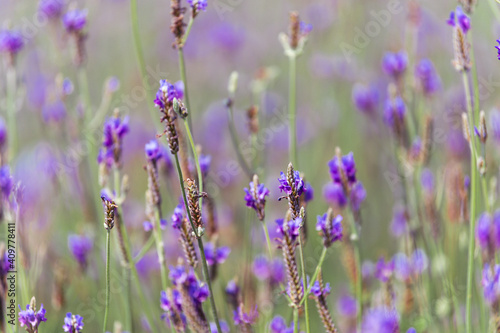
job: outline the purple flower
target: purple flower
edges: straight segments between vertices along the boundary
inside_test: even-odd
[[[417,333],[416,329],[412,327],[408,329],[406,333]]]
[[[368,310],[364,316],[362,324],[362,333],[388,333],[399,332],[399,317],[396,310],[391,310],[384,308],[377,308]]]
[[[348,181],[348,186],[352,186],[356,181],[356,166],[352,152],[348,153],[350,154],[345,155],[340,158],[336,156],[328,162],[328,165],[330,170],[330,174],[334,183],[344,185],[344,177]]]
[[[322,287],[319,281],[315,281],[315,282],[311,288],[311,293],[317,297],[325,296],[323,297],[325,297],[330,294],[331,288],[329,283],[327,283],[322,289]]]
[[[197,157],[199,158],[200,169],[203,175],[205,176],[209,173],[212,159],[210,155],[205,155],[201,154]]]
[[[416,65],[415,71],[415,75],[419,83],[421,89],[424,94],[425,95],[429,96],[433,94],[438,91],[441,87],[441,82],[432,62],[428,59],[424,58]]]
[[[174,286],[186,288],[189,290],[189,294],[195,304],[198,306],[208,298],[209,294],[208,286],[204,284],[197,280],[196,276],[193,269],[190,267],[188,271],[184,266],[181,265],[177,266],[170,266],[170,271],[169,276]]]
[[[404,207],[400,206],[394,208],[393,213],[393,217],[390,228],[391,230],[392,235],[397,238],[400,237],[406,233],[408,229],[408,224],[406,211]]]
[[[326,201],[330,203],[335,204],[340,208],[343,208],[347,203],[347,198],[344,192],[343,186],[337,183],[327,183],[323,188],[323,195]]]
[[[5,149],[8,137],[7,128],[4,118],[3,119],[0,115],[0,151]]]
[[[305,202],[309,202],[309,201],[313,200],[314,196],[314,190],[310,183],[308,182],[306,182],[304,189],[304,200]]]
[[[394,259],[387,262],[383,259],[385,258],[380,258],[376,265],[375,270],[375,277],[382,282],[387,283],[392,276],[395,268],[395,266]]]
[[[41,0],[38,7],[39,12],[43,13],[46,17],[50,19],[57,18],[61,16],[64,5],[64,0]]]
[[[409,279],[412,275],[413,271],[412,270],[412,266],[409,259],[408,258],[404,253],[398,253],[393,257],[394,267],[395,274],[397,278],[403,281],[405,281]]]
[[[167,105],[173,102],[174,98],[182,99],[184,95],[184,86],[182,81],[178,81],[177,83],[173,84],[170,83],[166,80],[160,80],[160,87],[156,95],[154,102],[158,108],[163,109],[167,107]]]
[[[262,281],[268,279],[271,273],[270,271],[269,262],[267,258],[263,255],[258,255],[255,259],[252,266],[254,275],[260,280]]]
[[[258,182],[258,178],[254,177],[253,181],[249,183],[249,188],[245,188],[244,190],[246,194],[244,199],[245,199],[247,207],[253,208],[257,213],[260,220],[263,220],[265,216],[264,214],[264,210],[266,202],[266,196],[269,196],[269,191],[263,184]]]
[[[18,319],[21,327],[25,327],[28,332],[33,332],[38,331],[38,328],[41,323],[47,321],[45,317],[46,310],[44,308],[42,303],[39,311],[36,311],[36,308],[31,307],[29,303],[26,307],[26,310],[23,311],[19,304],[20,313],[19,311]]]
[[[187,0],[187,2],[191,7],[192,8],[198,11],[202,10],[205,11],[208,5],[208,1],[206,0]]]
[[[491,215],[485,212],[479,216],[476,226],[476,238],[479,245],[483,250],[489,250],[493,243],[493,227]]]
[[[221,330],[221,332],[218,332],[217,326],[215,322],[211,322],[210,325],[210,332],[213,333],[229,333],[230,331],[229,325],[225,321],[221,320],[219,322]]]
[[[427,168],[422,169],[421,178],[421,183],[423,190],[427,192],[428,193],[432,193],[434,189],[434,176],[431,170]]]
[[[3,281],[7,274],[7,273],[11,267],[11,264],[10,264],[7,252],[6,251],[3,255],[3,257],[0,257],[0,281]]]
[[[98,159],[97,159],[99,164],[104,164],[109,167],[111,167],[113,163],[120,164],[121,150],[123,138],[129,131],[129,117],[127,116],[122,119],[117,117],[108,118],[105,122],[103,128],[103,138],[102,147],[99,152]]]
[[[269,326],[271,333],[293,333],[294,329],[294,326],[292,322],[290,326],[291,327],[287,327],[286,322],[284,318],[278,315],[273,318]]]
[[[230,280],[227,285],[225,289],[225,294],[232,298],[237,299],[238,295],[239,295],[240,289],[235,280]]]
[[[491,305],[499,301],[500,297],[500,265],[496,265],[492,268],[486,263],[483,270],[483,277],[481,282],[483,287],[483,291],[484,297],[487,303]]]
[[[311,32],[313,28],[312,24],[304,23],[306,22],[302,21],[299,24],[299,32],[301,36],[306,36]]]
[[[83,324],[83,319],[84,318],[79,315],[72,315],[72,313],[68,312],[64,320],[64,324],[62,327],[64,331],[64,332],[75,333],[79,333],[83,330],[84,322]]]
[[[351,318],[356,317],[357,313],[357,302],[355,298],[349,295],[343,295],[338,299],[337,303],[337,307],[338,311],[341,315],[342,316]]]
[[[350,196],[351,206],[354,211],[358,211],[360,209],[361,203],[365,200],[366,196],[366,191],[364,188],[363,184],[359,181],[352,186]]]
[[[162,155],[162,151],[160,147],[160,145],[157,140],[150,140],[145,146],[145,150],[146,156],[148,160],[156,162]]]
[[[460,6],[457,6],[456,10],[451,12],[448,21],[447,19],[447,23],[451,26],[455,27],[456,23],[462,29],[464,33],[467,33],[470,28],[470,21],[469,17],[465,14]]]
[[[0,32],[0,52],[9,53],[13,55],[17,54],[24,46],[24,42],[23,37],[19,31],[15,30],[4,30]]]
[[[406,52],[401,51],[396,53],[388,52],[384,55],[382,62],[382,68],[385,73],[396,78],[397,78],[404,73],[407,67],[408,63],[408,58]]]
[[[336,215],[338,216],[333,217],[333,213],[326,213],[322,216],[318,215],[317,218],[316,230],[320,233],[323,239],[323,244],[328,247],[335,242],[342,239],[343,235],[342,219],[343,219],[341,215]]]
[[[288,180],[285,173],[281,171],[280,176],[278,180],[280,184],[279,187],[280,191],[284,192],[288,195],[292,195],[292,184],[289,184]],[[300,175],[299,171],[295,170],[294,170],[293,176],[294,174],[294,185],[298,196],[299,196],[303,193],[304,189],[304,182]]]
[[[278,258],[276,258],[271,262],[270,267],[271,272],[270,279],[271,277],[271,282],[273,285],[277,285],[284,282],[285,278],[285,266],[282,260]]]
[[[87,21],[87,17],[88,11],[86,10],[81,10],[75,9],[67,12],[63,17],[62,21],[65,28],[68,33],[75,33],[79,32],[84,29]]]
[[[229,247],[222,247],[216,248],[214,244],[211,242],[207,242],[204,247],[206,259],[208,265],[211,266],[215,264],[222,264],[226,260],[229,255],[231,251]]]
[[[387,125],[391,127],[395,127],[396,121],[403,122],[406,111],[406,106],[403,100],[400,96],[396,96],[394,99],[389,98],[386,102],[384,112],[384,120]]]
[[[172,227],[179,230],[182,226],[182,222],[184,218],[184,205],[180,204],[175,208],[171,218],[172,223]]]
[[[3,165],[5,166],[0,167],[0,190],[4,198],[8,198],[10,195],[12,191],[13,185],[13,179],[11,175],[9,166],[7,165]]]
[[[300,226],[302,222],[302,220],[300,217],[293,220],[289,220],[286,224],[284,219],[279,219],[275,220],[276,224],[278,225],[277,230],[278,233],[285,237],[289,237],[292,241],[295,241],[299,235]]]
[[[143,228],[145,232],[149,232],[149,231],[153,230],[153,224],[149,221],[144,221],[143,224]]]
[[[418,275],[418,274],[422,274],[423,271],[427,269],[429,263],[428,258],[424,251],[422,249],[418,248],[416,248],[411,257],[411,261],[414,273]]]
[[[68,235],[68,246],[71,252],[81,267],[85,268],[87,264],[87,258],[93,247],[93,242],[89,237],[77,235]]]
[[[495,46],[495,47],[497,50],[497,57],[499,61],[500,59],[500,46]],[[495,41],[498,42],[496,43],[500,44],[500,39],[499,39]]]
[[[233,318],[235,325],[249,324],[249,325],[253,324],[256,320],[258,316],[257,305],[252,309],[249,312],[245,313],[243,308],[243,304],[238,305],[238,309],[233,312]]]
[[[376,111],[378,104],[379,99],[378,96],[378,92],[372,87],[357,83],[353,86],[352,95],[352,100],[357,109],[362,112],[368,114],[372,114]]]

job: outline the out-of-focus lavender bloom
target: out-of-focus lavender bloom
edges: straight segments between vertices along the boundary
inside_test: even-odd
[[[10,170],[10,169],[8,165],[3,165],[5,166],[0,167],[0,191],[4,198],[8,198],[10,195],[12,191],[14,183],[13,180]]]
[[[392,276],[394,272],[395,266],[394,260],[391,260],[386,262],[384,258],[380,258],[377,263],[375,269],[375,277],[382,282],[387,283]]]
[[[283,172],[280,173],[280,178],[278,179],[280,184],[279,187],[280,191],[284,192],[288,195],[292,195],[292,188],[289,183],[286,174]],[[300,175],[299,171],[295,170],[293,174],[294,178],[293,180],[295,185],[295,190],[297,191],[297,195],[299,196],[303,193],[304,189],[304,182],[302,178]]]
[[[490,306],[496,303],[500,300],[500,265],[496,265],[492,268],[486,263],[483,270],[482,284],[484,297],[486,301]]]
[[[406,106],[403,100],[400,96],[396,96],[395,98],[391,99],[392,98],[387,99],[385,106],[384,113],[384,121],[388,126],[393,127],[396,123],[396,121],[401,122],[403,121],[405,116],[406,110]]]
[[[462,29],[464,33],[467,33],[470,28],[470,20],[468,16],[464,13],[461,7],[462,6],[457,6],[456,10],[451,12],[448,21],[447,19],[447,23],[451,26],[455,27],[456,23]]]
[[[87,236],[75,235],[68,235],[68,246],[72,254],[75,258],[81,267],[84,268],[87,266],[87,258],[93,247],[93,243],[91,239]]]
[[[209,173],[211,164],[212,158],[210,155],[206,155],[200,154],[199,157],[199,162],[201,171],[204,176],[205,176]]]
[[[235,25],[226,21],[214,25],[211,29],[209,35],[212,41],[215,45],[214,49],[222,51],[225,54],[232,54],[240,49],[244,45],[246,37],[246,32],[244,28]]]
[[[360,209],[361,203],[365,200],[366,196],[366,191],[363,185],[360,181],[357,181],[351,188],[350,196],[351,206],[354,211],[358,211]]]
[[[406,210],[403,206],[398,206],[394,208],[393,213],[393,217],[390,228],[392,235],[397,238],[401,236],[408,231],[408,224]]]
[[[209,294],[208,286],[198,281],[191,267],[187,272],[185,267],[181,266],[175,266],[177,267],[170,266],[170,271],[169,276],[175,286],[178,286],[182,284],[187,285],[191,297],[197,304],[201,304],[203,302],[208,298]]]
[[[239,297],[240,289],[236,281],[234,280],[230,280],[227,285],[225,289],[226,296],[228,300],[228,304],[229,303],[234,307],[232,308],[237,308],[239,301]]]
[[[483,250],[489,250],[494,243],[493,240],[493,225],[491,215],[486,212],[479,216],[476,226],[476,238],[479,245]]]
[[[7,128],[4,118],[0,116],[0,151],[3,151],[6,147],[6,145],[8,137]]]
[[[38,8],[39,12],[44,14],[47,18],[51,19],[58,18],[61,16],[63,9],[64,5],[64,1],[62,0],[40,0]]]
[[[184,206],[183,204],[179,204],[175,208],[171,218],[172,223],[172,227],[175,229],[180,229],[182,226],[182,222],[184,218]]]
[[[345,180],[344,179],[345,177],[350,187],[356,182],[356,166],[352,151],[350,153],[341,157],[336,156],[328,162],[331,177],[334,183],[344,185]]]
[[[184,86],[182,81],[178,81],[177,83],[173,84],[170,83],[166,80],[160,80],[160,87],[156,95],[154,102],[158,108],[162,109],[166,108],[168,104],[173,102],[174,98],[182,99],[184,95]]]
[[[357,83],[353,86],[352,93],[352,100],[357,109],[362,112],[368,114],[373,114],[376,110],[378,105],[379,99],[377,90],[370,86],[365,85],[363,84]]]
[[[20,311],[18,315],[18,319],[21,327],[25,327],[28,332],[37,332],[39,325],[43,322],[48,321],[45,317],[46,310],[44,308],[42,303],[39,311],[37,311],[33,304],[35,303],[33,298],[32,302],[26,306],[26,310],[22,310],[20,304],[19,307]]]
[[[277,226],[277,231],[280,235],[285,236],[285,234],[289,236],[292,241],[295,241],[299,235],[300,226],[302,222],[302,220],[300,217],[293,220],[288,221],[286,229],[285,226],[284,219],[278,219],[275,221],[278,227]]]
[[[421,175],[421,182],[423,190],[428,193],[432,193],[434,190],[434,176],[431,170],[427,168],[423,168]]]
[[[265,280],[269,278],[270,274],[269,263],[267,259],[264,255],[260,255],[255,258],[255,259],[252,266],[254,275],[260,280]]]
[[[318,215],[317,218],[316,230],[320,233],[323,239],[323,243],[325,247],[328,247],[335,242],[342,239],[343,235],[342,219],[343,219],[341,215],[334,216],[331,209],[322,216]]]
[[[246,194],[245,199],[247,207],[253,208],[256,212],[260,220],[263,221],[265,215],[264,211],[266,202],[266,196],[268,196],[270,192],[262,183],[259,183],[257,176],[254,176],[253,181],[249,183],[249,188],[245,188],[244,190]]]
[[[45,104],[42,109],[42,113],[43,119],[46,123],[52,122],[57,123],[64,119],[66,116],[66,107],[64,103],[60,100],[57,100],[52,103],[48,104]]]
[[[357,302],[355,298],[350,295],[346,294],[347,295],[343,295],[338,299],[337,304],[337,308],[340,315],[344,317],[349,317],[351,318],[356,317],[357,313]]]
[[[406,333],[417,333],[416,329],[412,327],[408,329]]]
[[[99,164],[104,164],[110,168],[114,162],[118,166],[120,163],[121,154],[123,137],[129,132],[129,117],[127,116],[122,119],[117,116],[108,119],[104,123],[102,147],[99,152],[97,160]]]
[[[398,314],[395,310],[383,308],[375,308],[367,311],[364,316],[362,324],[362,333],[386,333],[399,332],[399,318]]]
[[[62,18],[63,24],[65,28],[68,33],[77,33],[81,31],[85,28],[87,21],[88,10],[81,10],[75,9],[67,12]]]
[[[7,53],[11,54],[13,56],[20,52],[24,46],[24,42],[22,34],[16,30],[4,30],[0,32],[0,52]]]
[[[347,203],[347,198],[345,195],[342,185],[341,185],[337,183],[327,183],[323,188],[323,195],[326,201],[330,203],[336,204],[338,207],[343,208]]]
[[[404,281],[408,280],[411,277],[412,273],[412,269],[410,261],[407,256],[403,253],[397,253],[393,258],[394,265],[394,269],[396,277],[401,280]]]
[[[376,265],[372,262],[368,260],[362,263],[361,271],[363,279],[368,279],[373,277],[375,273],[376,267]]]
[[[208,1],[206,0],[187,0],[187,2],[190,6],[192,8],[195,10],[199,11],[201,10],[205,11],[208,5]]]
[[[275,285],[283,282],[285,277],[285,268],[283,263],[281,259],[276,258],[270,262],[264,255],[260,255],[255,258],[252,268],[254,274],[259,280],[263,281],[269,279],[270,279],[271,284]]]
[[[500,112],[499,110],[495,108],[490,111],[489,122],[489,127],[488,129],[495,141],[500,142]]]
[[[310,183],[308,182],[306,182],[304,189],[304,201],[307,202],[308,202],[314,199],[314,190]]]
[[[145,146],[145,153],[148,160],[156,162],[158,159],[162,157],[162,151],[160,147],[160,145],[157,140],[150,140]]]
[[[497,57],[499,61],[500,59],[500,46],[495,46],[495,47],[497,50]],[[499,39],[495,41],[498,42],[496,43],[500,44],[500,39]]]
[[[402,51],[396,53],[388,52],[384,55],[382,62],[382,68],[385,73],[395,78],[399,77],[406,71],[408,63],[408,58],[406,52]]]
[[[291,327],[287,327],[286,322],[284,318],[278,315],[273,318],[269,326],[271,333],[293,333],[294,329],[294,326],[292,322],[290,326]]]
[[[74,86],[72,82],[69,78],[65,78],[62,83],[61,90],[62,94],[65,96],[71,95],[72,94],[74,90]]]
[[[432,62],[428,59],[424,58],[416,65],[415,70],[415,75],[418,80],[419,85],[421,90],[424,94],[424,95],[429,96],[440,90],[441,86],[441,82],[439,77]]]
[[[233,318],[235,325],[250,325],[254,323],[258,317],[257,305],[248,312],[244,312],[243,304],[240,304],[238,308],[238,309],[233,312]]]
[[[143,227],[144,231],[148,232],[152,230],[153,230],[153,224],[149,221],[144,221],[143,223]]]
[[[207,264],[210,266],[216,264],[221,264],[225,262],[231,251],[232,250],[228,247],[222,247],[216,248],[214,244],[211,242],[207,242],[204,247]]]
[[[429,263],[428,258],[424,251],[422,249],[418,248],[416,248],[411,257],[411,261],[414,273],[418,275],[418,274],[422,274],[427,268]]]
[[[328,283],[327,283],[322,287],[319,281],[315,281],[315,282],[311,288],[311,293],[317,297],[321,297],[321,296],[325,297],[330,294],[331,290],[330,284]]]
[[[167,312],[160,317],[168,322],[169,325],[179,328],[185,329],[186,322],[186,318],[182,310],[182,299],[181,295],[179,291],[174,289],[170,291],[168,295],[166,291],[161,291],[160,300],[160,306],[162,310]]]
[[[84,318],[79,315],[72,315],[72,313],[68,312],[64,320],[64,324],[62,327],[64,331],[64,332],[75,333],[79,333],[83,330],[84,322],[83,324],[83,319]]]
[[[230,328],[226,321],[220,320],[219,322],[222,333],[228,333],[230,332]],[[211,322],[210,325],[210,329],[211,333],[218,333],[218,331],[217,326],[215,322]]]

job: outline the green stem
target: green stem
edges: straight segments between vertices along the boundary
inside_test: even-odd
[[[323,248],[319,261],[315,270],[315,272],[304,295],[304,297],[299,304],[300,307],[303,303],[308,297],[310,293],[312,287],[316,281],[317,278],[321,269],[323,263],[326,257],[327,249],[328,248],[324,247]]]
[[[356,292],[356,296],[358,307],[357,317],[357,321],[358,327],[360,327],[362,318],[363,307],[362,296],[362,282],[361,263],[361,259],[359,247],[359,243],[358,224],[355,218],[353,210],[349,210],[351,213],[351,240],[353,245],[355,257],[356,265],[356,269],[357,275],[355,288]]]
[[[264,221],[262,221],[262,225],[264,230],[265,235],[268,249],[269,253],[269,257],[271,261],[273,258],[272,247],[270,238],[267,226]]]
[[[163,290],[167,290],[168,284],[168,278],[166,264],[164,245],[162,238],[161,231],[161,226],[159,213],[159,209],[155,206],[154,213],[155,217],[153,233],[155,236],[156,249],[160,264],[161,276],[162,286]]]
[[[293,320],[294,326],[293,331],[294,333],[298,333],[299,331],[298,332],[299,321],[299,317],[298,308],[294,308],[293,311]]]
[[[110,299],[110,228],[105,231],[107,232],[106,237],[106,292],[105,309],[104,318],[103,329],[103,333],[107,332],[106,331],[108,316],[109,307]]]
[[[17,153],[18,145],[17,127],[16,114],[17,113],[16,106],[16,76],[17,78],[15,66],[9,66],[7,69],[6,79],[7,81],[7,100],[8,102],[7,117],[9,136],[9,152],[10,160],[12,160]]]
[[[232,100],[227,108],[228,114],[228,126],[230,133],[232,143],[237,156],[238,161],[241,167],[247,176],[250,180],[253,176],[253,173],[243,156],[240,149],[240,144],[239,139],[234,123],[233,109],[232,104]]]
[[[308,284],[307,283],[307,278],[305,270],[304,256],[303,253],[302,234],[299,234],[299,255],[300,259],[303,282],[304,285]],[[304,297],[305,307],[305,314],[306,328],[306,332],[309,333],[310,331],[309,314],[308,303],[308,299]]]
[[[141,260],[144,256],[151,248],[155,243],[155,238],[153,233],[148,239],[145,245],[141,248],[139,252],[133,259],[133,263],[135,264]]]
[[[139,29],[138,17],[137,12],[137,0],[130,0],[130,4],[132,32],[135,50],[136,55],[139,69],[141,74],[142,83],[145,90],[148,95],[151,91],[151,88],[149,84],[146,68],[143,50]],[[158,131],[162,130],[160,126],[156,120],[158,118],[152,98],[146,98],[150,115]]]
[[[472,331],[471,313],[473,280],[474,260],[474,255],[475,239],[474,235],[476,208],[476,178],[475,149],[474,136],[471,136],[470,146],[471,154],[471,194],[470,205],[469,238],[468,260],[467,269],[466,307],[466,332],[471,333]],[[462,75],[463,83],[466,96],[467,108],[469,119],[469,130],[471,134],[474,133],[473,123],[474,119],[472,109],[470,91],[467,73],[463,71]]]
[[[200,165],[198,155],[192,134],[190,127],[190,123],[184,119],[184,122],[186,130],[190,144],[197,172],[198,178],[198,182],[199,192],[203,194],[203,174],[202,174]],[[202,201],[203,197],[201,196],[200,195],[199,202],[199,206],[201,210],[202,208]]]
[[[217,312],[217,310],[213,293],[205,255],[204,250],[202,235],[199,235],[197,230],[192,219],[187,200],[186,192],[184,184],[184,180],[181,168],[179,159],[178,154],[175,154],[176,167],[177,169],[180,185],[184,201],[185,207],[191,227],[197,239],[201,258],[203,275],[205,281],[209,289],[210,297],[209,295],[212,316],[217,328],[218,333],[222,333]]]
[[[192,110],[190,106],[188,90],[187,79],[185,62],[184,57],[183,47],[179,47],[178,50],[179,68],[181,79],[184,85],[184,99],[186,107],[189,113],[192,114]],[[187,121],[190,127],[192,127],[191,117],[189,117]]]
[[[84,123],[86,124],[89,122],[86,120],[91,119],[91,102],[89,90],[87,74],[85,68],[81,66],[78,70],[78,76],[79,90],[81,94],[82,104],[83,102],[84,116],[83,114]]]
[[[126,267],[124,266],[122,271],[124,282],[125,280],[125,306],[126,310],[125,317],[125,327],[131,331],[133,331],[133,325],[132,321],[133,321],[131,297],[131,276],[130,267]]]
[[[290,160],[296,169],[298,169],[297,159],[296,138],[296,55],[289,55],[289,101],[288,105],[289,109],[289,154]]]

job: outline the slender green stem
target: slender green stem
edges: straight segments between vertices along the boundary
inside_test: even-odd
[[[17,111],[16,100],[16,85],[17,87],[16,78],[16,70],[14,66],[8,66],[6,76],[7,84],[7,99],[8,103],[7,116],[7,120],[9,133],[9,155],[11,160],[16,156],[18,145],[17,125],[16,116]]]
[[[197,151],[192,134],[190,127],[190,123],[184,119],[184,122],[186,130],[190,144],[197,172],[198,178],[198,182],[199,192],[202,193],[203,191],[203,174],[202,174],[200,165]],[[199,202],[199,206],[201,210],[202,207],[202,201],[203,197],[201,196],[200,195]]]
[[[108,316],[109,307],[110,299],[110,228],[105,231],[107,232],[106,237],[106,292],[105,309],[104,318],[103,329],[103,333],[107,332],[106,331]]]
[[[312,287],[316,281],[317,278],[321,269],[323,263],[326,257],[327,249],[326,247],[323,247],[322,253],[321,253],[319,261],[315,270],[314,274],[304,295],[304,297],[299,304],[300,307],[303,303],[308,297],[310,293]]]
[[[132,32],[135,50],[136,55],[139,69],[141,74],[142,83],[145,90],[148,95],[151,91],[151,88],[149,84],[144,55],[140,34],[138,19],[137,8],[137,0],[130,0],[131,23],[132,27]],[[162,130],[160,126],[156,120],[158,118],[153,102],[153,98],[146,98],[147,103],[151,118],[158,130]]]
[[[273,258],[272,247],[270,238],[269,233],[267,226],[264,221],[262,221],[262,225],[264,230],[265,235],[268,249],[269,253],[269,257],[272,261]]]
[[[134,264],[140,261],[144,256],[151,248],[155,243],[155,238],[153,233],[148,239],[146,243],[140,250],[138,254],[133,258],[133,262]]]
[[[293,320],[294,326],[293,331],[294,333],[298,333],[299,325],[299,312],[298,308],[294,308],[293,311]]]
[[[193,20],[192,16],[191,16],[187,26],[186,30],[182,39],[182,45],[184,46],[188,38],[191,31],[191,29],[193,25],[194,20]]]
[[[470,205],[469,238],[468,260],[467,269],[466,307],[466,332],[471,333],[472,329],[471,314],[472,296],[474,261],[474,255],[475,239],[474,235],[476,208],[476,177],[475,148],[474,137],[472,136],[470,141],[471,159],[471,194]],[[474,133],[473,124],[473,113],[472,109],[470,91],[467,73],[463,71],[462,75],[463,83],[466,96],[467,108],[469,117],[470,129],[469,128],[470,133]]]
[[[159,209],[155,206],[154,213],[155,216],[154,221],[154,227],[153,232],[155,237],[156,249],[160,264],[161,277],[162,285],[163,290],[166,290],[168,286],[168,276],[167,272],[165,255],[164,244],[161,233],[161,225],[160,220]]]
[[[125,306],[126,310],[125,317],[125,327],[131,331],[133,331],[133,320],[131,296],[131,274],[130,267],[128,267],[124,266],[122,270],[123,277],[125,284]]]
[[[181,79],[184,85],[184,99],[186,107],[189,113],[192,114],[193,111],[190,106],[189,94],[188,91],[187,78],[185,62],[184,57],[183,47],[179,47],[178,50],[179,68]],[[192,127],[192,123],[191,118],[193,117],[189,117],[187,121],[188,122],[190,127]]]
[[[180,165],[178,154],[175,154],[176,167],[177,169],[180,184],[186,210],[191,227],[197,239],[201,258],[202,266],[202,270],[204,279],[209,289],[210,294],[209,298],[210,300],[211,310],[212,316],[217,328],[218,333],[222,333],[220,325],[215,301],[212,289],[209,273],[205,255],[204,250],[202,235],[199,235],[197,230],[193,222],[190,211],[188,205],[186,193],[182,171]]]
[[[305,268],[304,256],[303,253],[302,234],[299,234],[299,255],[300,259],[303,282],[304,285],[308,284],[307,283],[307,278]],[[305,309],[305,314],[306,328],[306,332],[310,332],[309,312],[308,303],[308,299],[304,297]]]
[[[86,71],[84,67],[80,67],[78,70],[78,76],[79,90],[81,94],[82,104],[83,102],[84,115],[83,119],[85,124],[89,122],[86,120],[91,119],[91,100],[89,91],[88,80]]]
[[[358,304],[357,321],[358,327],[360,327],[362,316],[363,308],[362,310],[363,305],[362,298],[362,284],[361,263],[361,259],[359,247],[359,243],[358,224],[354,216],[354,212],[352,210],[348,210],[351,212],[351,241],[353,245],[354,251],[355,256],[357,277],[356,278],[356,285],[355,285],[357,304]]]
[[[230,133],[232,143],[237,156],[238,161],[241,167],[247,176],[250,180],[253,176],[253,173],[242,154],[240,148],[240,144],[239,139],[234,123],[233,109],[232,104],[232,100],[230,104],[227,108],[228,114],[228,126]]]
[[[289,55],[289,101],[288,105],[289,109],[289,154],[290,160],[296,169],[298,168],[297,154],[297,150],[296,146],[297,142],[296,133],[296,55]]]

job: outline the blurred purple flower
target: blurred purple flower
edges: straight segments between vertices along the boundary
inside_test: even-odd
[[[206,11],[206,9],[208,5],[208,1],[206,0],[187,0],[187,2],[190,6],[192,8],[198,11],[201,10]]]
[[[275,221],[278,226],[277,228],[277,232],[281,235],[283,236],[288,235],[292,241],[295,241],[299,235],[300,226],[302,222],[302,220],[300,217],[295,219],[291,220],[286,223],[286,229],[285,226],[284,219],[278,219]]]
[[[311,288],[311,293],[317,297],[325,296],[323,297],[325,297],[330,294],[331,290],[330,284],[328,283],[327,283],[322,287],[319,281],[315,281]]]
[[[347,198],[344,193],[343,186],[337,183],[327,183],[323,188],[323,195],[326,201],[330,203],[336,204],[340,208],[344,207],[347,203]]]
[[[451,12],[448,20],[446,21],[450,26],[455,27],[456,23],[462,29],[464,33],[467,33],[470,28],[470,20],[468,16],[464,13],[461,7],[462,6],[457,6],[455,11]]]
[[[175,98],[182,99],[184,95],[184,85],[182,81],[179,81],[174,84],[172,84],[166,80],[160,80],[160,85],[159,89],[156,94],[156,98],[155,98],[154,102],[158,108],[162,108],[162,109],[166,107],[168,103],[172,103]]]
[[[357,299],[348,294],[345,295],[343,295],[338,299],[337,303],[337,307],[338,311],[341,315],[342,316],[351,318],[356,317],[357,313]]]
[[[306,182],[304,189],[304,200],[305,202],[309,202],[309,201],[313,200],[314,196],[314,190],[310,183],[308,182]]]
[[[406,210],[403,206],[398,206],[393,209],[393,217],[390,228],[391,232],[394,237],[398,238],[405,234],[407,232],[408,228],[408,224]]]
[[[370,86],[365,85],[357,83],[353,86],[352,93],[352,100],[357,109],[362,112],[368,114],[372,114],[376,111],[378,104],[379,99],[377,90]]]
[[[244,312],[243,305],[244,304],[240,304],[238,308],[238,309],[233,312],[233,318],[235,325],[249,324],[253,324],[256,320],[258,317],[257,305],[248,312]]]
[[[228,247],[222,247],[216,248],[214,244],[211,242],[207,242],[204,249],[205,251],[206,260],[208,265],[211,266],[215,264],[221,264],[225,262],[231,251],[232,250]]]
[[[343,175],[347,178],[348,185],[351,186],[356,182],[356,166],[352,152],[349,153],[341,157],[336,156],[331,160],[328,163],[329,168],[331,177],[334,183],[337,183],[343,185]]]
[[[182,226],[182,222],[184,218],[184,206],[183,204],[179,204],[175,208],[171,218],[172,223],[172,227],[175,229],[180,229]]]
[[[68,246],[72,254],[83,269],[85,269],[87,265],[87,258],[90,252],[92,251],[93,245],[92,239],[86,236],[73,234],[68,236]]]
[[[87,22],[87,18],[88,12],[87,10],[82,10],[74,9],[67,12],[62,18],[63,24],[67,32],[72,33],[79,32],[84,29]]]
[[[385,73],[395,78],[397,78],[405,72],[407,68],[408,62],[408,57],[405,51],[402,51],[394,53],[390,52],[386,52],[383,58],[382,63],[382,68]]]
[[[486,301],[490,306],[496,303],[500,300],[500,265],[496,265],[491,268],[489,264],[485,264],[483,271],[483,275],[481,283],[483,288],[483,294]]]
[[[160,145],[158,141],[154,139],[145,144],[145,150],[146,156],[148,160],[156,162],[158,159],[162,157],[162,149],[161,151]]]
[[[392,276],[394,272],[395,266],[394,260],[391,260],[386,262],[383,257],[378,260],[378,261],[375,268],[375,277],[380,281],[385,283],[389,281],[389,280]]]
[[[434,176],[432,172],[429,168],[425,168],[422,170],[421,177],[421,182],[423,190],[427,192],[428,193],[432,193],[434,190]]]
[[[230,328],[226,321],[222,320],[219,321],[221,332],[218,332],[217,326],[215,322],[211,322],[210,325],[210,332],[213,333],[228,333],[230,332]]]
[[[149,221],[144,221],[143,224],[143,228],[145,232],[149,232],[149,231],[153,230],[153,224]]]
[[[15,30],[4,30],[0,32],[0,52],[8,53],[14,55],[21,51],[24,46],[24,40],[22,35],[19,31]]]
[[[260,220],[263,220],[265,215],[264,211],[266,202],[266,196],[269,196],[270,191],[266,188],[264,184],[258,182],[258,178],[254,177],[253,181],[249,182],[249,188],[243,188],[246,194],[244,198],[246,202],[246,206],[252,208],[256,211],[258,216]]]
[[[373,309],[369,309],[365,314],[363,318],[362,327],[362,333],[388,333],[399,332],[399,317],[397,311],[384,308],[375,308]]]
[[[420,88],[425,95],[429,96],[440,90],[441,86],[441,81],[436,71],[432,62],[428,59],[424,58],[416,65],[415,70],[415,75],[419,83]]]
[[[316,230],[320,233],[323,239],[323,243],[325,247],[328,247],[335,242],[342,239],[343,235],[342,219],[343,219],[341,215],[334,216],[336,217],[331,216],[331,220],[330,220],[327,212],[322,216],[318,215],[317,218]]]
[[[396,120],[403,121],[406,111],[406,106],[403,100],[400,96],[397,96],[393,99],[388,98],[385,105],[384,114],[384,120],[387,125],[391,127],[394,127]]]
[[[45,104],[42,109],[42,113],[43,119],[46,123],[48,123],[52,121],[56,123],[60,122],[62,120],[66,117],[66,107],[64,103],[60,100],[56,100],[56,101],[50,104]]]
[[[13,179],[8,165],[3,165],[5,166],[0,167],[0,190],[4,198],[8,198],[10,195],[13,188]]]
[[[41,0],[38,7],[39,12],[43,13],[46,17],[50,19],[59,18],[61,15],[63,10],[64,4],[64,0]]]

